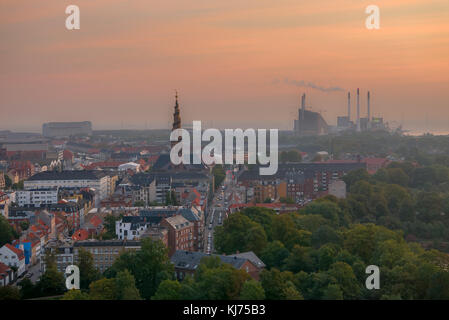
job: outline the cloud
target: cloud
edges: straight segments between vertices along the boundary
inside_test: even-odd
[[[293,80],[286,78],[285,77],[284,82],[285,84],[292,85],[299,87],[305,87],[315,89],[324,92],[329,92],[344,91],[346,90],[342,88],[337,86],[331,87],[324,87],[316,84],[312,82],[307,82],[303,80]],[[277,79],[272,82],[275,84],[279,84],[281,80]]]

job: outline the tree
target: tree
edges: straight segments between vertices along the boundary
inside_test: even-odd
[[[242,213],[238,212],[231,215],[226,219],[224,221],[223,225],[216,227],[214,240],[215,242],[215,248],[220,252],[231,254],[237,252],[253,251],[257,254],[259,254],[267,244],[267,237],[265,231],[261,225],[253,221]]]
[[[263,270],[260,276],[262,286],[265,292],[266,299],[271,300],[291,300],[302,299],[302,296],[300,292],[298,292],[293,283],[294,278],[292,272],[280,272],[278,269],[274,268],[270,270]]]
[[[88,300],[90,299],[89,294],[86,293],[81,291],[82,290],[78,290],[72,289],[74,290],[69,290],[65,293],[61,299],[62,300]]]
[[[242,210],[241,213],[249,218],[254,222],[258,223],[262,226],[266,233],[268,241],[272,239],[272,226],[273,220],[276,216],[276,215],[275,211],[270,209],[258,207],[250,207]]]
[[[114,216],[113,214],[109,214],[105,216],[104,221],[104,227],[107,231],[102,234],[102,239],[107,240],[116,238],[116,221],[118,221],[122,219],[123,215],[121,214],[118,216]]]
[[[427,294],[428,295],[428,299],[437,300],[448,300],[449,298],[449,273],[446,271],[439,270],[438,272],[432,275],[431,280]]]
[[[11,285],[6,285],[8,286],[4,286],[0,287],[0,300],[20,300],[21,296],[20,294],[20,290],[16,287]]]
[[[12,184],[12,181],[10,177],[6,174],[4,174],[5,184],[5,189],[7,189],[7,190],[11,188]]]
[[[264,249],[261,254],[261,259],[266,265],[268,269],[275,267],[281,269],[285,263],[285,259],[289,256],[289,252],[281,242],[276,240],[269,243]]]
[[[334,277],[342,292],[345,299],[352,299],[357,298],[360,290],[358,281],[350,265],[344,262],[336,262],[329,268],[328,272],[330,276]]]
[[[173,266],[168,257],[168,251],[164,244],[160,241],[154,241],[149,238],[141,239],[141,250],[134,252],[129,251],[121,254],[116,260],[110,269],[104,274],[108,277],[116,277],[119,272],[127,269],[135,277],[135,284],[142,298],[149,299],[154,295],[159,285],[163,280],[171,278],[173,271]]]
[[[151,299],[154,300],[177,300],[181,299],[181,293],[180,295],[181,288],[181,284],[176,280],[168,280],[168,279],[161,282],[155,294]]]
[[[53,252],[47,251],[45,257],[45,270],[36,286],[40,296],[50,296],[59,295],[63,294],[66,290],[65,279],[63,274],[57,270],[56,256]]]
[[[404,186],[404,187],[408,185],[410,179],[408,175],[400,168],[388,168],[387,170],[389,183]]]
[[[116,283],[116,279],[112,278],[110,279],[104,278],[99,280],[92,282],[89,287],[89,295],[90,299],[95,300],[116,300],[118,295],[118,289]]]
[[[240,295],[240,299],[243,300],[264,300],[265,298],[265,293],[261,283],[256,281],[251,279],[251,280],[246,281],[243,285]]]
[[[305,247],[298,245],[294,245],[294,246],[289,256],[286,260],[285,266],[287,270],[296,273],[301,271],[310,272],[314,270],[314,262],[311,254],[313,249],[310,247]]]
[[[29,278],[25,278],[18,283],[18,284],[20,288],[21,299],[31,299],[37,297],[39,297],[40,293],[38,292],[39,288],[35,285],[33,284]]]
[[[246,271],[236,269],[229,264],[221,262],[220,258],[216,257],[204,257],[201,262],[195,275],[195,287],[199,295],[198,299],[217,300],[234,300],[239,298],[243,285],[250,277]]]
[[[284,214],[275,217],[273,221],[272,230],[272,240],[278,240],[283,243],[285,247],[289,250],[291,250],[295,244],[302,245],[309,245],[311,233],[305,230],[298,230],[295,225],[294,219],[289,214]]]
[[[343,294],[340,288],[337,284],[329,284],[327,288],[324,290],[322,299],[325,300],[343,300]]]
[[[343,179],[347,186],[347,189],[350,190],[351,185],[355,184],[356,182],[361,180],[366,181],[367,181],[371,178],[370,177],[368,173],[365,169],[357,169],[359,170],[355,170],[351,171],[343,177]]]
[[[80,288],[83,290],[88,290],[90,283],[99,279],[100,275],[96,268],[95,268],[92,254],[83,248],[80,248],[78,252],[78,265],[80,272]]]
[[[22,231],[26,231],[29,227],[29,222],[27,221],[22,221],[20,224],[20,229],[21,227]]]
[[[116,279],[117,297],[115,297],[119,300],[141,300],[140,294],[138,290],[135,285],[135,279],[133,275],[126,269],[123,271],[118,272]]]
[[[7,243],[10,243],[14,238],[14,234],[13,229],[9,224],[7,219],[2,215],[0,215],[0,247],[1,247]]]

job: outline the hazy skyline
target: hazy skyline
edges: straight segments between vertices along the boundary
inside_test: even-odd
[[[346,114],[346,92],[350,89],[353,97],[353,118],[355,114],[355,90],[361,88],[361,116],[366,114],[366,91],[372,92],[372,115],[381,115],[389,122],[403,123],[407,129],[438,131],[449,131],[449,2],[445,0],[334,1],[264,0],[178,0],[174,1],[122,0],[42,0],[38,1],[4,0],[0,3],[1,67],[0,72],[1,118],[0,129],[39,131],[43,122],[92,120],[94,129],[119,128],[168,128],[172,119],[175,89],[179,90],[182,122],[189,125],[194,120],[200,120],[209,127],[258,127],[292,129],[302,92],[307,93],[307,105],[322,111],[329,124],[336,124],[336,116]],[[65,8],[71,4],[79,5],[81,12],[81,30],[65,30]],[[366,30],[365,25],[365,7],[373,3],[380,7],[380,30]]]

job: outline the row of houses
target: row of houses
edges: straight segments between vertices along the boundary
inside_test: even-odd
[[[116,222],[116,234],[119,240],[137,240],[145,237],[149,237],[162,240],[169,250],[170,256],[177,250],[197,251],[203,249],[204,231],[204,223],[205,219],[204,212],[199,206],[171,206],[167,207],[154,207],[140,210],[138,216],[126,216]]]
[[[271,176],[265,176],[259,175],[259,169],[255,167],[243,172],[238,178],[238,184],[245,192],[246,202],[258,203],[263,202],[267,199],[274,200],[278,200],[281,198],[289,198],[300,204],[327,194],[333,194],[340,197],[345,197],[345,193],[346,186],[341,180],[349,171],[360,169],[367,169],[366,162],[352,161],[342,161],[340,162],[324,162],[302,163],[288,163],[280,164],[277,173]]]

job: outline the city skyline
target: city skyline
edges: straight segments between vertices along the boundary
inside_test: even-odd
[[[76,1],[81,11],[81,30],[67,31],[64,26],[66,4],[50,0],[34,3],[7,0],[0,4],[0,22],[3,42],[1,51],[2,71],[0,78],[3,116],[0,130],[40,132],[42,123],[56,121],[92,121],[94,129],[161,129],[170,127],[174,90],[179,90],[184,123],[200,120],[210,127],[263,127],[290,130],[300,104],[300,95],[305,92],[314,111],[323,110],[323,116],[329,124],[335,124],[337,116],[346,114],[346,93],[361,88],[361,115],[366,113],[366,91],[372,94],[371,110],[374,116],[382,115],[387,122],[400,124],[412,131],[449,131],[449,71],[447,60],[449,50],[449,4],[445,1],[379,1],[381,29],[368,31],[365,27],[365,8],[369,3],[348,0],[335,4],[330,1],[303,3],[296,1],[258,1],[198,2],[180,1],[175,4],[140,1],[125,4],[118,1]]]

